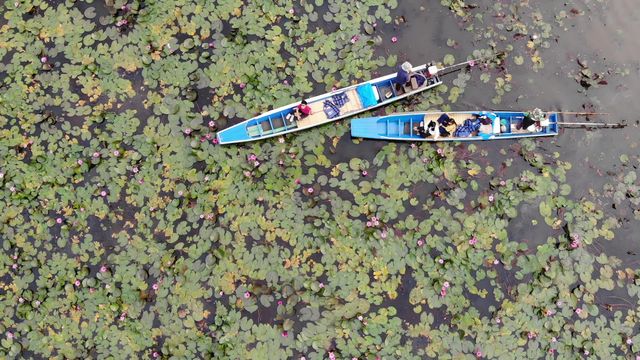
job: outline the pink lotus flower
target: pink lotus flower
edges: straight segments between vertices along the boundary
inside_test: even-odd
[[[287,79],[286,79],[284,80],[283,81],[284,86],[285,85],[289,85],[289,83]]]
[[[6,332],[6,337],[9,339],[13,339],[15,337],[13,333],[9,331]]]
[[[94,288],[90,288],[89,290],[90,294],[91,294],[95,293],[95,289]]]
[[[424,241],[422,240],[418,240],[417,243],[418,246],[420,247],[424,245]]]
[[[383,230],[380,234],[380,235],[382,239],[386,239],[387,235],[387,231],[385,230]]]
[[[439,155],[443,155],[444,151],[442,148],[438,148],[437,150],[437,154]]]
[[[187,135],[188,135],[192,133],[192,129],[190,128],[186,128],[182,131]]]
[[[307,190],[307,191],[309,194],[313,194],[314,190],[312,187],[309,187]]]
[[[12,186],[9,188],[11,192],[16,192],[16,190],[15,186]]]
[[[81,285],[81,282],[78,280],[75,280],[74,284],[77,288],[78,287]]]
[[[19,303],[23,303],[24,301],[25,300],[21,297],[19,297],[18,301]]]
[[[335,354],[333,352],[329,352],[329,356],[330,360],[335,360]]]
[[[282,333],[282,337],[286,337],[284,338],[288,337],[288,332],[287,331],[283,331]]]
[[[108,270],[106,266],[103,265],[103,267],[102,265],[99,271],[102,273],[108,272],[106,271]]]
[[[114,150],[116,151],[113,151],[113,155],[117,157],[120,156],[120,152],[118,150]]]
[[[214,127],[216,126],[215,121],[212,120],[208,122],[208,126],[210,127]]]
[[[184,195],[183,194],[183,191],[178,191],[177,195],[180,196]]]
[[[283,305],[283,301],[282,300],[278,300],[277,304],[279,305]]]
[[[42,56],[40,59],[41,63],[43,63],[43,64],[47,62],[48,61],[48,57],[46,56]]]
[[[257,167],[261,164],[260,163],[259,161],[255,161],[254,164],[255,167]]]
[[[294,182],[296,184],[300,184],[301,183],[300,179],[295,179]]]
[[[633,344],[633,340],[631,338],[627,338],[626,340],[626,344],[628,345],[632,345]]]
[[[82,159],[78,159],[77,162],[78,165],[83,165],[83,160]]]
[[[63,221],[63,219],[61,218],[57,218],[56,221],[57,224],[61,224]]]
[[[155,282],[152,286],[153,291],[154,290],[158,290],[159,289],[159,285],[156,283]]]
[[[575,240],[571,242],[570,246],[572,249],[576,249],[576,248],[580,247],[581,243],[579,241]]]
[[[440,259],[442,258],[438,259],[438,263],[440,264],[444,264],[444,259]]]
[[[355,44],[360,38],[360,36],[359,35],[355,35],[351,38],[350,42],[353,44]]]
[[[500,186],[505,186],[506,185],[506,181],[502,180],[500,182]]]
[[[360,315],[356,318],[360,321],[364,321],[362,320],[364,319],[362,315]]]
[[[152,354],[152,355],[154,358],[158,358],[159,357],[159,353],[154,351]]]
[[[368,174],[369,173],[365,170],[362,171],[362,176],[365,176],[365,178]]]
[[[373,226],[379,226],[380,224],[381,223],[377,220],[375,220],[373,224],[375,225]]]
[[[144,182],[144,180],[143,179],[139,179],[138,182],[139,184],[143,184]]]
[[[495,320],[497,324],[500,324],[501,323],[501,319],[500,318],[496,318]]]
[[[210,140],[212,136],[212,135],[213,134],[209,133],[205,135],[205,138],[208,140]]]
[[[288,10],[289,14],[293,15],[295,12],[296,11],[292,8],[291,8]]]
[[[493,202],[494,200],[494,196],[492,193],[488,198],[489,202]]]
[[[103,190],[103,191],[100,192],[100,194],[103,198],[104,197],[107,195],[107,192]]]
[[[474,67],[476,64],[477,63],[473,60],[469,61],[468,63],[470,67]]]
[[[213,144],[218,144],[219,142],[217,138],[214,138],[212,141]]]
[[[450,287],[450,283],[447,281],[445,281],[443,285],[444,288],[448,288]]]
[[[447,292],[446,288],[442,287],[444,288],[441,288],[441,290],[440,294],[442,297],[446,296]]]
[[[372,227],[372,222],[371,221],[367,221],[366,226],[368,227]]]
[[[393,36],[391,39],[392,44],[393,43],[396,43],[398,41],[397,37]]]
[[[16,263],[12,264],[12,269],[16,270],[18,268],[18,264],[14,264]]]
[[[481,351],[479,350],[477,350],[475,355],[477,356],[475,357],[481,358],[483,355]]]
[[[35,306],[37,307],[42,303],[38,300],[36,300],[34,303]]]
[[[533,332],[529,331],[527,335],[528,337],[528,339],[532,339],[536,337],[536,334]]]
[[[251,177],[251,172],[249,171],[244,171],[243,174],[247,177]]]
[[[584,353],[585,356],[587,356],[591,353],[587,350],[585,350]]]
[[[139,172],[139,168],[137,167],[133,167],[132,171],[133,173],[137,173]]]
[[[94,152],[93,155],[94,158],[96,158],[100,157],[100,153],[98,152]]]
[[[556,337],[552,337],[551,340],[552,343],[556,343],[557,341]]]
[[[580,308],[576,308],[575,311],[576,314],[580,315],[582,311],[582,309]]]
[[[240,89],[244,89],[246,86],[246,84],[244,83],[240,83],[239,85]]]
[[[254,154],[250,154],[248,157],[248,160],[251,161],[255,161],[257,158],[258,157]]]
[[[318,284],[319,288],[324,288],[325,285],[321,282]]]
[[[494,259],[493,263],[494,265],[498,265],[499,264],[499,260],[498,259]]]
[[[244,298],[247,299],[251,297],[251,293],[248,291],[247,290],[244,294]]]
[[[428,164],[428,158],[422,158],[422,162],[426,164],[427,162]]]
[[[468,243],[473,246],[474,245],[477,243],[477,239],[475,235],[469,240],[469,242]]]

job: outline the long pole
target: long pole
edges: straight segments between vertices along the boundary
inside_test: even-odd
[[[622,128],[626,127],[626,123],[598,123],[578,122],[557,122],[558,125],[565,126],[582,126],[586,128],[591,127],[605,127],[618,128]]]

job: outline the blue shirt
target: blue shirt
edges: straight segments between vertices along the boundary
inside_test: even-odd
[[[479,130],[481,125],[481,121],[479,119],[471,120],[473,119],[468,119],[466,120],[465,120],[464,124],[460,126],[455,130],[454,135],[456,137],[467,137],[471,136],[473,132],[475,132]]]
[[[408,72],[403,70],[401,67],[398,70],[397,75],[394,81],[395,83],[403,85],[407,83],[409,81],[410,77]]]

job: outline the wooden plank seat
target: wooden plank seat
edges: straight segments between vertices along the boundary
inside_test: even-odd
[[[333,120],[334,119],[327,119],[326,115],[323,108],[323,103],[325,99],[308,104],[311,108],[311,114],[298,122],[298,126],[301,128],[319,125],[325,122]],[[340,117],[354,111],[361,110],[363,107],[358,95],[356,89],[351,89],[345,93],[350,100],[340,108]]]

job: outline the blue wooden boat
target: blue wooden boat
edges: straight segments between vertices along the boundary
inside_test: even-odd
[[[466,137],[456,137],[453,132],[448,136],[430,135],[426,137],[419,131],[421,124],[428,124],[432,121],[437,121],[444,112],[422,112],[393,114],[388,116],[354,119],[351,123],[351,133],[352,137],[383,140],[404,141],[425,141],[429,142],[446,141],[472,141],[483,140],[516,139],[534,137],[554,136],[558,134],[558,113],[552,112],[546,113],[545,120],[541,121],[541,126],[531,131],[520,128],[525,117],[525,112],[496,111],[492,112],[482,111],[476,112],[468,111],[466,112],[446,112],[448,116],[455,121],[457,127],[463,126],[466,119],[471,119],[474,115],[488,117],[492,124],[482,125],[477,134]]]
[[[384,76],[359,84],[336,90],[329,93],[313,97],[306,100],[312,111],[310,115],[299,121],[290,121],[287,117],[301,102],[296,102],[267,112],[218,132],[217,137],[219,144],[229,144],[260,140],[295,132],[335,121],[388,104],[437,86],[442,83],[437,73],[439,68],[432,66],[428,67],[427,64],[412,68],[412,80],[408,85],[398,86],[394,83],[395,73]],[[332,107],[325,111],[327,105]],[[333,106],[326,104],[328,100]],[[342,105],[339,107],[334,105],[337,103]]]

